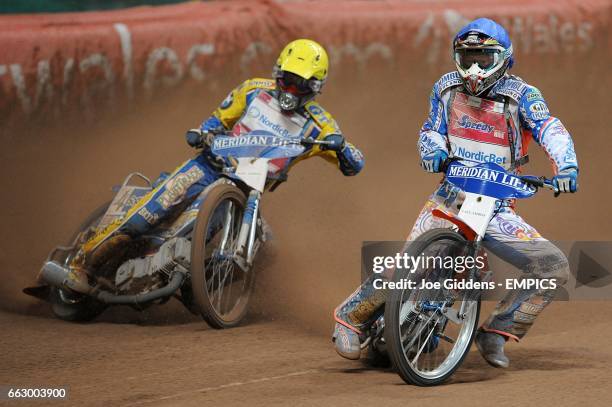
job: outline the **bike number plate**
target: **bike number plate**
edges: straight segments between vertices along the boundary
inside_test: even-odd
[[[249,186],[254,189],[260,192],[264,191],[265,182],[267,178],[268,170],[268,165],[269,159],[261,158],[256,159],[250,158],[238,158],[238,165],[235,174],[237,176]]]
[[[496,198],[473,193],[466,192],[466,197],[458,214],[459,219],[460,219],[471,228],[472,228],[477,235],[482,237],[485,233],[492,216],[495,208]]]

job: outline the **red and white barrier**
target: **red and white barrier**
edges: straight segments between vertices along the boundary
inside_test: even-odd
[[[100,105],[150,96],[159,88],[178,86],[187,83],[212,83],[221,76],[243,72],[246,77],[253,64],[271,64],[281,46],[292,39],[300,37],[312,38],[322,43],[330,52],[333,70],[342,59],[361,70],[367,70],[372,60],[379,60],[392,65],[406,61],[423,64],[437,64],[449,56],[451,35],[472,18],[485,16],[497,19],[509,30],[519,55],[544,54],[564,54],[579,55],[593,51],[609,53],[611,46],[609,24],[612,1],[606,0],[561,0],[552,2],[539,0],[511,0],[503,2],[457,1],[418,2],[393,0],[382,2],[356,1],[332,1],[285,2],[236,0],[185,4],[157,7],[142,7],[118,11],[33,15],[0,15],[0,120],[6,123],[41,112],[60,115],[70,107]]]

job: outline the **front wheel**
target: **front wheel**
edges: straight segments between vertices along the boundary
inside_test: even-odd
[[[252,266],[244,270],[236,264],[234,254],[246,203],[246,195],[234,185],[222,184],[215,187],[210,191],[199,212],[192,239],[191,286],[195,308],[212,327],[218,329],[230,328],[239,324],[246,314],[254,283],[254,275]]]
[[[385,338],[390,359],[401,377],[407,383],[423,386],[429,386],[441,384],[449,378],[460,365],[468,353],[476,331],[480,310],[480,300],[471,292],[461,291],[445,288],[443,282],[448,279],[455,280],[463,278],[450,264],[460,263],[423,262],[415,270],[397,269],[392,280],[397,283],[409,280],[414,281],[415,288],[394,289],[389,293],[385,308]],[[474,254],[464,237],[458,233],[448,229],[435,229],[425,233],[407,248],[406,253],[414,258],[455,258]],[[436,287],[436,282],[440,283],[440,288]]]

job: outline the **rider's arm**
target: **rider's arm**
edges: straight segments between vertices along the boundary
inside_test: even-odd
[[[358,174],[363,168],[365,161],[363,155],[360,150],[356,148],[353,144],[346,142],[340,151],[327,150],[321,150],[319,146],[313,146],[312,153],[323,157],[327,161],[336,164],[344,176],[353,176]],[[317,140],[323,140],[328,136],[336,134],[343,135],[337,123],[329,113],[321,108],[318,104],[311,103],[307,105],[307,109],[317,124],[322,128]]]
[[[447,125],[444,104],[441,95],[441,82],[444,77],[439,81],[435,83],[429,98],[429,111],[428,116],[419,133],[419,137],[417,145],[421,160],[421,166],[425,171],[436,173],[442,171],[443,162],[448,158],[447,137]]]
[[[318,146],[313,147],[313,152],[325,159],[327,161],[338,166],[343,175],[348,176],[353,176],[358,174],[362,169],[365,163],[364,157],[360,150],[355,147],[352,143],[346,142],[340,151],[327,150],[323,150]],[[333,131],[327,131],[323,130],[317,139],[319,140],[323,140],[330,135],[342,135],[337,128]]]
[[[207,120],[205,120],[199,128],[204,132],[214,132],[219,129],[227,130],[231,129],[240,118],[258,89],[271,89],[275,86],[273,80],[255,78],[247,80],[230,92],[220,105]]]
[[[430,154],[438,150],[442,151],[448,155],[447,142],[447,124],[446,115],[440,92],[440,85],[438,81],[434,86],[429,97],[429,111],[428,116],[419,133],[419,137],[417,145],[421,159]]]
[[[244,82],[243,84],[232,90],[219,106],[208,119],[203,122],[200,128],[203,132],[215,132],[221,129],[227,130],[232,128],[235,123],[240,117],[246,105],[246,99],[242,89],[244,86]]]
[[[335,152],[338,162],[339,167],[342,173],[346,176],[351,176],[356,175],[362,170],[365,161],[363,155],[360,150],[356,148],[352,143],[346,142],[345,146],[339,152]]]
[[[529,86],[521,98],[519,105],[519,115],[522,127],[531,133],[536,142],[542,147],[550,160],[553,164],[554,173],[557,174],[562,171],[572,168],[578,169],[578,163],[574,148],[574,144],[570,134],[558,118],[551,116],[547,105],[539,90],[537,88]]]

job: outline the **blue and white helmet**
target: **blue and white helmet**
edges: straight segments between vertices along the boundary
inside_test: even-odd
[[[492,87],[506,72],[513,64],[513,49],[509,35],[501,25],[492,20],[485,18],[479,18],[469,23],[458,32],[453,41],[453,52],[456,68],[463,80],[466,90],[473,95],[479,95]]]

